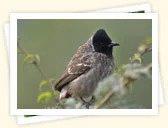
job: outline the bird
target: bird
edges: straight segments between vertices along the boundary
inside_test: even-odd
[[[60,91],[59,98],[62,99],[71,97],[75,98],[79,98],[87,108],[95,101],[94,92],[95,91],[97,87],[99,82],[108,76],[113,72],[115,66],[113,54],[113,47],[115,46],[119,46],[119,44],[115,42],[110,38],[105,30],[101,28],[102,29],[99,29],[91,36],[87,42],[80,46],[79,47],[75,53],[66,67],[63,73],[59,79],[53,86],[54,91]],[[89,97],[92,97],[90,101],[88,103],[85,99]]]

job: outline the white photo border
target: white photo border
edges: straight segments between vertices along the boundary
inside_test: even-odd
[[[134,12],[141,11],[145,11],[145,13],[151,12],[151,5],[147,3],[143,3],[145,4],[135,4],[127,6],[120,7],[108,8],[102,9],[98,9],[94,11],[88,11],[91,12],[105,13],[109,12],[113,13],[126,12]]]
[[[116,8],[109,8],[101,10],[97,10],[93,12],[107,12],[105,13],[112,12],[110,13],[114,12],[112,13],[116,12],[114,13],[118,12],[117,13],[121,12],[119,13],[124,12],[130,12],[144,10],[146,14],[146,12],[151,12],[151,6],[148,4],[140,4],[136,5],[133,5],[127,6]],[[17,124],[23,124],[34,123],[47,121],[54,120],[59,120],[61,116],[42,116],[30,117],[28,118],[24,116],[17,116]],[[161,103],[162,105],[164,101],[163,96],[162,89],[162,85],[163,84],[159,83],[159,106]],[[70,117],[68,116],[62,116],[66,118],[61,118],[63,119],[67,119],[67,117],[71,118],[75,117],[79,117],[77,116]],[[160,74],[159,77],[160,83],[161,81]],[[9,31],[8,28],[7,31]]]
[[[10,84],[11,88],[10,89],[10,100],[11,114],[14,115],[157,115],[158,113],[158,27],[157,14],[155,13],[12,13],[10,17]],[[152,109],[17,109],[17,56],[17,19],[151,19],[152,21]]]

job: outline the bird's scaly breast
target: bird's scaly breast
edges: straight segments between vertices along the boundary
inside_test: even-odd
[[[92,64],[92,69],[85,74],[82,75],[73,81],[69,84],[69,90],[73,97],[74,96],[78,96],[87,97],[92,95],[97,86],[99,81],[103,80],[103,79],[112,73],[113,65],[114,65],[111,58],[109,58],[106,56],[100,53],[93,53],[93,55],[90,59],[90,60]]]

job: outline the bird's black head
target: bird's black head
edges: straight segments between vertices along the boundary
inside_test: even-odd
[[[113,42],[110,38],[105,31],[106,30],[100,29],[93,35],[93,39],[92,42],[93,40],[93,45],[96,52],[99,52],[105,54],[109,56],[112,56],[112,52],[113,46],[118,46],[119,44]]]

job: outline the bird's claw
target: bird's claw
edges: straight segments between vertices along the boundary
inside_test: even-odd
[[[93,95],[91,99],[89,102],[86,102],[81,96],[81,99],[83,103],[84,106],[85,104],[86,109],[89,109],[90,105],[92,105],[95,101],[95,97]]]

